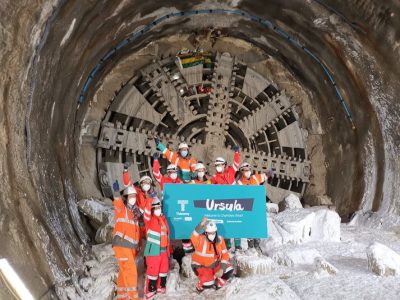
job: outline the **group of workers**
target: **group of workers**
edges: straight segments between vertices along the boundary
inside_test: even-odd
[[[168,223],[162,212],[162,203],[158,197],[153,184],[153,180],[148,176],[141,177],[137,187],[132,183],[128,171],[129,163],[125,163],[123,174],[123,188],[116,180],[113,184],[113,193],[115,216],[115,222],[113,242],[113,249],[118,262],[119,270],[117,282],[117,299],[139,299],[137,284],[137,271],[135,259],[144,239],[145,243],[144,253],[147,269],[146,273],[145,298],[152,299],[158,294],[165,294],[171,249]],[[169,149],[156,137],[155,142],[157,148],[170,163],[167,168],[166,176],[160,173],[159,153],[153,154],[153,175],[163,191],[164,183],[213,184],[223,184],[258,185],[264,183],[271,174],[252,174],[251,167],[247,162],[240,165],[240,156],[239,147],[235,146],[234,163],[228,167],[225,159],[221,157],[215,159],[214,164],[216,173],[208,178],[205,165],[190,156],[189,147],[185,142],[178,145],[178,152],[174,152]],[[198,277],[196,288],[199,293],[209,287],[221,288],[233,275],[234,270],[229,262],[229,256],[230,240],[225,241],[222,237],[217,235],[217,228],[216,224],[204,217],[194,230],[190,238],[181,242],[185,253],[192,253],[192,269]],[[235,249],[240,249],[240,239],[235,239]],[[236,180],[236,171],[240,171],[240,178]],[[121,187],[123,191],[121,196]]]

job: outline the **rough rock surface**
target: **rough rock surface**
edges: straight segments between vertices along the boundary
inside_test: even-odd
[[[84,214],[89,217],[91,224],[97,229],[96,233],[95,238],[96,243],[104,243],[111,242],[113,237],[114,219],[114,208],[106,202],[91,198],[93,199],[83,199],[78,202],[78,207],[80,211]]]
[[[340,223],[341,219],[337,213],[324,207],[311,207],[313,208],[301,209],[288,209],[275,215],[269,215],[267,220],[268,224],[268,239],[261,239],[260,244],[261,251],[267,255],[275,248],[284,244],[299,244],[312,241],[340,241]]]
[[[257,276],[257,280],[254,280],[254,277],[247,277],[242,280],[238,281],[239,280],[234,281],[229,285],[227,286],[226,295],[226,299],[239,300],[259,300],[262,294],[262,299],[281,300],[293,300],[300,299],[292,289],[280,279],[274,278],[268,276]]]
[[[312,265],[315,259],[321,256],[319,252],[315,249],[306,249],[287,248],[283,249],[277,249],[272,253],[271,257],[276,263],[284,266],[293,267],[300,265]]]
[[[267,203],[267,212],[273,214],[275,214],[279,212],[279,205],[276,203]]]
[[[334,275],[338,273],[338,269],[321,257],[316,257],[314,260],[314,264],[315,268],[318,273],[325,272],[326,272],[331,275]]]
[[[279,209],[280,211],[284,211],[286,209],[303,208],[303,207],[300,201],[299,197],[293,194],[288,195],[290,196],[285,197],[285,199],[279,203]]]
[[[197,277],[194,273],[191,267],[192,256],[190,255],[186,255],[182,258],[181,271],[183,276],[189,278],[197,278]]]
[[[180,282],[179,265],[177,261],[173,259],[170,262],[170,267],[167,280],[167,291],[166,289],[167,294],[173,294],[178,290],[180,286]]]
[[[266,275],[271,273],[274,267],[274,262],[271,258],[263,256],[257,256],[251,255],[253,256],[247,255],[237,254],[234,258],[237,269],[237,275],[240,277],[245,277],[253,275]]]
[[[400,255],[398,254],[388,247],[382,244],[375,242],[370,246],[366,249],[368,265],[368,269],[376,274],[380,276],[400,276]]]

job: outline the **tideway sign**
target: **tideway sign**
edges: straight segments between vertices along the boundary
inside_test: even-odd
[[[189,238],[194,228],[200,221],[203,215],[217,223],[219,233],[227,238],[267,238],[266,207],[266,193],[265,186],[218,185],[198,184],[167,184],[164,186],[163,211],[169,221],[171,233],[171,239],[184,239]]]

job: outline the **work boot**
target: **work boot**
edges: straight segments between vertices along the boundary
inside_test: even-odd
[[[200,284],[200,282],[198,282],[196,286],[196,289],[199,294],[204,291],[204,289]]]
[[[251,249],[249,248],[254,248],[255,244],[255,240],[253,239],[249,239],[247,240],[248,244],[248,248]]]
[[[260,239],[254,239],[254,248],[257,249],[261,250],[260,245]]]

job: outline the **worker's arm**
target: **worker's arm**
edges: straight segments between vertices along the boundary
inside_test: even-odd
[[[192,243],[196,251],[197,250],[198,250],[200,235],[204,230],[205,227],[208,221],[209,220],[205,217],[203,217],[202,221],[197,225],[192,233],[191,238]]]
[[[234,154],[234,162],[233,162],[232,166],[235,172],[237,172],[239,167],[240,161],[240,157],[239,146],[235,145],[233,149],[234,149],[235,153]]]
[[[162,178],[163,176],[160,171],[160,164],[158,158],[159,160],[159,154],[157,153],[156,152],[153,156],[153,173],[154,177],[157,181],[157,182],[161,183]]]
[[[196,159],[192,158],[190,160],[190,167],[192,174],[195,174],[195,167],[197,162]]]
[[[176,153],[172,151],[167,148],[165,148],[162,152],[164,156],[171,164],[175,164],[176,165],[176,164],[178,157],[177,153]],[[180,166],[178,165],[176,166],[178,167]]]
[[[145,199],[145,204],[143,216],[144,223],[147,228],[149,221],[150,223],[151,217],[151,208],[153,200],[154,199],[150,197]]]
[[[119,213],[124,207],[124,205],[123,200],[120,193],[119,188],[119,184],[117,180],[113,183],[113,201],[114,209],[118,211]]]
[[[217,184],[216,175],[213,175],[210,180],[210,183],[213,184]]]
[[[129,164],[130,163],[126,162],[124,163],[123,176],[123,180],[124,188],[128,187],[129,186],[133,186],[133,184],[132,184],[128,170]]]

